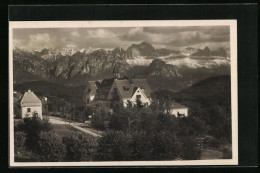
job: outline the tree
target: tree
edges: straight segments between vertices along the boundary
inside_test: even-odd
[[[132,141],[130,133],[128,133],[121,131],[108,131],[106,134],[99,139],[98,144],[99,144],[97,150],[96,160],[101,161],[124,161],[131,160],[132,154],[132,150],[130,146],[131,141]]]
[[[24,130],[24,131],[27,135],[27,140],[26,142],[28,147],[34,150],[37,145],[37,143],[39,139],[39,134],[43,131],[47,132],[52,130],[53,127],[52,126],[47,118],[44,118],[42,121],[40,118],[36,118],[32,117],[34,118],[25,118],[24,120],[24,124],[21,125],[23,126],[19,128]]]
[[[96,150],[96,148],[97,142],[96,144],[96,139],[89,137],[88,138],[82,137],[76,136],[78,137],[69,137],[71,138],[65,137],[63,138],[63,142],[66,146],[67,150],[66,159],[66,161],[92,161],[94,158],[94,154]]]
[[[25,149],[25,145],[27,137],[26,139],[27,134],[22,131],[18,131],[14,133],[14,146],[15,154],[19,153]]]
[[[182,153],[182,145],[181,141],[174,132],[170,131],[161,131],[159,132],[155,132],[153,136],[152,142],[151,142],[153,146],[153,152],[154,160],[174,160],[178,158],[181,158],[183,154]]]
[[[195,137],[191,136],[187,136],[189,137],[181,137],[181,140],[183,145],[182,149],[183,147],[183,159],[186,160],[195,160],[200,158],[200,154],[201,154],[198,147],[198,144]]]
[[[89,137],[87,139],[83,137],[84,138],[80,138],[77,136],[76,138],[70,137],[65,137],[64,136],[63,141],[66,146],[67,152],[66,157],[66,161],[91,161],[94,159],[94,155],[96,148],[96,139]]]
[[[63,143],[61,137],[56,134],[57,133],[51,132],[44,132],[44,131],[39,134],[39,139],[37,143],[38,144],[37,148],[37,152],[39,155],[40,162],[41,161],[49,162],[54,161],[63,161],[64,158],[66,154],[66,147]]]

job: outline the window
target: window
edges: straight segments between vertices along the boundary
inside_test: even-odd
[[[131,89],[129,87],[123,86],[124,91],[129,91]]]
[[[31,108],[27,108],[27,112],[31,112]]]
[[[139,99],[141,98],[141,95],[136,95],[136,98]]]

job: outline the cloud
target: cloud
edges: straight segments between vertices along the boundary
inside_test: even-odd
[[[170,27],[145,27],[143,32],[152,33],[168,34],[184,32],[188,32],[197,31],[201,33],[208,34],[212,33],[213,34],[229,34],[229,26],[174,26]]]
[[[98,38],[104,38],[115,37],[116,35],[116,34],[106,29],[90,29],[88,30],[87,31],[87,37]]]
[[[171,45],[177,47],[187,46],[191,46],[197,44],[204,43],[209,42],[207,43],[214,42],[228,42],[229,40],[229,36],[223,35],[217,35],[207,34],[197,31],[194,31],[190,32],[183,32],[176,34],[175,33],[174,39],[170,41],[167,43],[165,44]]]
[[[24,40],[20,39],[13,39],[13,47],[20,47],[24,46]]]
[[[20,29],[14,29],[14,45],[21,46],[30,49],[56,48],[61,49],[67,45],[72,44],[76,45],[80,48],[86,48],[90,47],[97,48],[111,49],[118,46],[122,47],[126,49],[132,44],[136,44],[145,41],[152,44],[156,48],[163,48],[178,49],[186,46],[202,46],[208,44],[216,46],[219,45],[228,45],[230,35],[229,26],[186,26],[184,27],[175,26],[171,27],[133,27],[89,28],[48,28]]]
[[[29,38],[29,40],[27,46],[32,49],[38,49],[49,48],[53,46],[52,41],[49,34],[47,33],[42,33],[44,34],[38,33],[34,35],[30,35]]]
[[[146,40],[148,39],[148,35],[147,34],[143,32],[143,28],[141,27],[136,27],[138,28],[133,28],[128,31],[127,33],[121,34],[120,39],[122,40],[135,41]]]

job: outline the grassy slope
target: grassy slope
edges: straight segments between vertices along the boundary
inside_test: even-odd
[[[81,134],[82,132],[74,128],[69,125],[53,124],[53,132],[54,130],[57,134],[58,133],[59,136],[64,137],[68,137],[73,135],[74,134]]]

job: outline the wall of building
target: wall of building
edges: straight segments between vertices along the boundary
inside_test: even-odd
[[[87,94],[86,97],[86,106],[89,106],[94,99],[94,97],[96,96]],[[87,101],[88,99],[89,101],[90,102]]]
[[[145,103],[148,107],[151,103],[151,100],[147,97],[146,96],[139,87],[133,95],[131,99],[129,100],[134,104],[136,104],[137,95],[140,95],[141,96],[140,100],[145,106]],[[124,102],[124,107],[125,105],[125,100]]]
[[[40,119],[41,118],[42,120],[42,106],[37,106],[33,107],[24,107],[20,108],[23,109],[21,111],[22,115],[22,119],[28,116],[25,115],[28,114],[30,115],[27,117],[33,117],[34,112],[37,112]],[[32,110],[29,112],[27,112],[27,108],[29,108]]]
[[[176,116],[174,117],[179,117],[177,115],[179,111],[180,114],[184,114],[185,117],[189,116],[188,115],[188,109],[187,108],[183,109],[185,108],[181,109],[171,109],[169,113],[169,114],[174,115]],[[166,113],[167,113],[166,109],[165,112]]]

